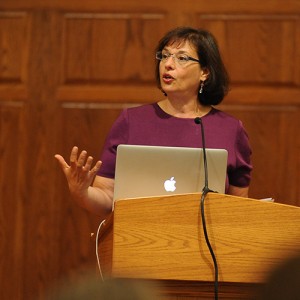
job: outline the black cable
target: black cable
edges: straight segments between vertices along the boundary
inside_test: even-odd
[[[214,288],[215,300],[218,300],[218,266],[216,258],[213,250],[210,243],[207,231],[205,216],[204,204],[206,195],[210,192],[215,192],[211,190],[210,190],[208,186],[208,174],[207,167],[206,150],[205,141],[204,130],[204,126],[201,118],[198,117],[194,120],[196,124],[200,124],[201,126],[202,141],[203,145],[202,144],[204,166],[205,178],[205,182],[204,187],[202,191],[201,202],[201,211],[203,230],[207,246],[208,246],[211,256],[213,260],[215,273],[214,284]]]
[[[207,231],[206,224],[205,215],[205,211],[204,206],[205,198],[208,192],[211,192],[211,190],[205,187],[203,188],[201,199],[201,211],[203,230],[204,234],[206,243],[209,249],[211,256],[213,260],[215,273],[214,284],[214,288],[215,300],[218,300],[218,266],[216,258],[213,250],[210,243]]]

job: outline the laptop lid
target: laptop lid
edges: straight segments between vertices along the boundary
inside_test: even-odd
[[[176,147],[152,146],[128,145],[119,145],[117,149],[117,153],[115,177],[114,200],[131,198],[157,196],[201,192],[204,186],[204,173],[203,154],[201,148]],[[221,193],[225,193],[225,188],[227,165],[227,150],[221,149],[206,149],[207,164],[208,170],[208,185],[211,190]]]

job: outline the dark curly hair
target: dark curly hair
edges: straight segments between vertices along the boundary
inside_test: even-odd
[[[198,93],[198,100],[201,105],[216,105],[220,103],[228,92],[229,86],[229,79],[228,74],[222,60],[217,42],[214,36],[209,31],[202,29],[196,29],[189,27],[178,27],[166,33],[164,37],[159,42],[155,51],[162,51],[167,46],[175,43],[179,43],[189,42],[191,46],[193,46],[197,52],[201,67],[207,69],[209,73],[208,78],[204,83],[203,93]],[[156,65],[155,76],[158,87],[164,92],[161,87],[159,68],[160,61],[157,59]],[[199,89],[200,87],[200,81],[199,83]]]

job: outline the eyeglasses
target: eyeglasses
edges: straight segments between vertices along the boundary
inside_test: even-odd
[[[174,60],[176,64],[181,65],[181,66],[186,64],[189,61],[194,61],[200,63],[200,61],[185,54],[181,53],[176,53],[170,54],[172,53],[162,51],[158,51],[157,53],[156,51],[156,59],[161,61],[166,62],[171,56]]]

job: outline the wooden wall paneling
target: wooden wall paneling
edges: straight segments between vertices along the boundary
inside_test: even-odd
[[[286,15],[273,14],[270,12],[267,14],[207,14],[199,15],[199,26],[204,26],[213,32],[216,36],[219,42],[222,53],[231,78],[231,90],[228,96],[224,102],[226,104],[237,104],[270,106],[277,105],[294,105],[299,106],[300,97],[299,78],[299,32],[299,15],[291,14]]]
[[[14,103],[11,105],[4,103],[4,99],[1,99],[0,104],[0,234],[1,238],[0,243],[0,272],[1,292],[3,299],[21,299],[22,295],[24,291],[22,281],[24,273],[24,230],[23,226],[24,216],[24,189],[24,170],[22,170],[22,146],[24,141],[23,136],[24,136],[23,123],[22,103]]]
[[[295,65],[294,70],[294,80],[296,83],[298,87],[298,91],[299,90],[300,82],[300,16],[297,20],[295,34],[295,42],[294,47],[295,55],[293,59],[294,65]]]
[[[299,131],[298,131],[300,119],[299,116],[299,107],[295,106],[245,106],[223,105],[222,109],[242,120],[249,136],[251,146],[253,151],[252,160],[254,166],[250,191],[250,197],[259,199],[261,198],[272,197],[278,202],[293,205],[299,205],[299,198],[297,194],[299,191]]]
[[[24,76],[26,71],[27,51],[22,51],[25,47],[26,41],[28,37],[27,18],[26,13],[22,12],[0,12],[0,40],[1,54],[0,58],[1,62],[0,75],[0,83],[11,83],[20,84],[24,80]]]
[[[24,213],[25,209],[24,196],[24,189],[26,185],[25,174],[23,167],[23,151],[25,130],[24,125],[24,102],[26,99],[26,90],[24,87],[24,75],[26,71],[27,56],[27,52],[22,50],[28,43],[28,19],[26,13],[22,12],[0,12],[0,119],[0,205],[0,228],[1,234],[0,249],[0,277],[2,296],[5,299],[21,299],[24,291],[23,280],[25,266],[24,261]]]
[[[297,21],[300,16],[290,15],[274,15],[270,14],[262,15],[241,14],[233,15],[204,15],[199,15],[199,24],[212,31],[220,42],[220,48],[224,53],[224,57],[232,82],[236,84],[246,84],[267,85],[272,84],[287,85],[291,85],[295,83],[294,75],[296,66],[293,62],[296,57],[295,44],[297,37]]]
[[[29,32],[28,27],[28,20],[26,12],[1,12],[0,10],[0,62],[1,66],[0,71],[0,101],[23,101],[28,98],[27,89],[25,86],[25,75],[27,71],[28,52],[26,46],[28,43],[28,36]]]
[[[299,131],[300,125],[300,106],[292,107],[288,107],[279,120],[280,128],[279,135],[280,133],[281,142],[280,149],[282,150],[279,157],[279,161],[275,163],[275,169],[280,176],[280,181],[275,189],[278,193],[278,198],[283,203],[287,203],[293,205],[300,206],[300,199],[299,195],[300,191],[300,143],[300,135]]]
[[[83,95],[85,99],[79,100],[89,102],[89,99],[104,102],[112,99],[107,99],[107,94],[111,94],[111,86],[114,86],[115,98],[117,102],[132,102],[132,95],[138,89],[149,88],[149,85],[153,86],[154,80],[154,69],[155,59],[154,54],[156,44],[161,35],[164,19],[163,14],[147,13],[132,14],[126,13],[121,14],[105,13],[90,14],[86,13],[79,14],[73,13],[69,13],[65,15],[64,37],[65,42],[63,50],[64,63],[62,85],[59,89],[58,98],[65,102],[68,98],[73,102],[78,96],[74,100],[72,93],[72,88],[76,89],[73,93],[78,95],[77,91],[79,86],[85,90]],[[131,87],[131,92],[126,92]],[[144,101],[140,97],[138,101]],[[90,96],[86,98],[87,92]]]
[[[198,7],[202,10],[208,12],[241,13],[239,12],[260,13],[270,13],[274,12],[281,13],[294,13],[300,11],[299,0],[286,0],[283,6],[281,1],[265,0],[263,3],[259,0],[227,0],[229,1],[211,0],[209,3],[204,0],[200,0],[196,2],[193,0],[186,0],[183,5],[181,0],[169,0],[161,1],[157,0],[142,2],[135,0],[128,1],[116,0],[109,2],[102,0],[97,1],[93,0],[88,0],[84,1],[79,0],[75,0],[71,2],[67,1],[68,2],[57,0],[45,0],[42,2],[39,0],[5,0],[0,3],[0,8],[5,9],[19,9],[21,5],[25,9],[45,9],[49,10],[53,9],[62,10],[71,9],[75,11],[84,11],[88,10],[97,11],[101,10],[108,11],[122,11],[126,10],[133,11],[138,11],[142,8],[148,11],[159,8],[168,11],[178,11],[183,13],[194,11]]]
[[[54,200],[55,192],[55,172],[53,168],[53,155],[55,151],[57,117],[56,112],[55,91],[59,76],[59,69],[60,53],[58,47],[61,41],[61,27],[59,15],[54,12],[46,11],[34,11],[29,14],[30,36],[28,44],[26,48],[30,55],[28,63],[28,70],[26,79],[29,97],[24,109],[25,119],[25,143],[22,150],[23,161],[22,165],[25,172],[26,186],[24,193],[25,208],[24,213],[24,272],[23,276],[24,292],[23,299],[35,297],[42,299],[47,288],[57,275],[59,256],[58,224],[60,211]]]
[[[153,55],[155,43],[159,36],[160,32],[162,15],[158,14],[142,14],[138,15],[124,14],[66,14],[65,25],[66,44],[65,47],[65,83],[77,81],[93,83],[96,82],[122,82],[131,80],[138,81],[147,82],[153,78]]]

